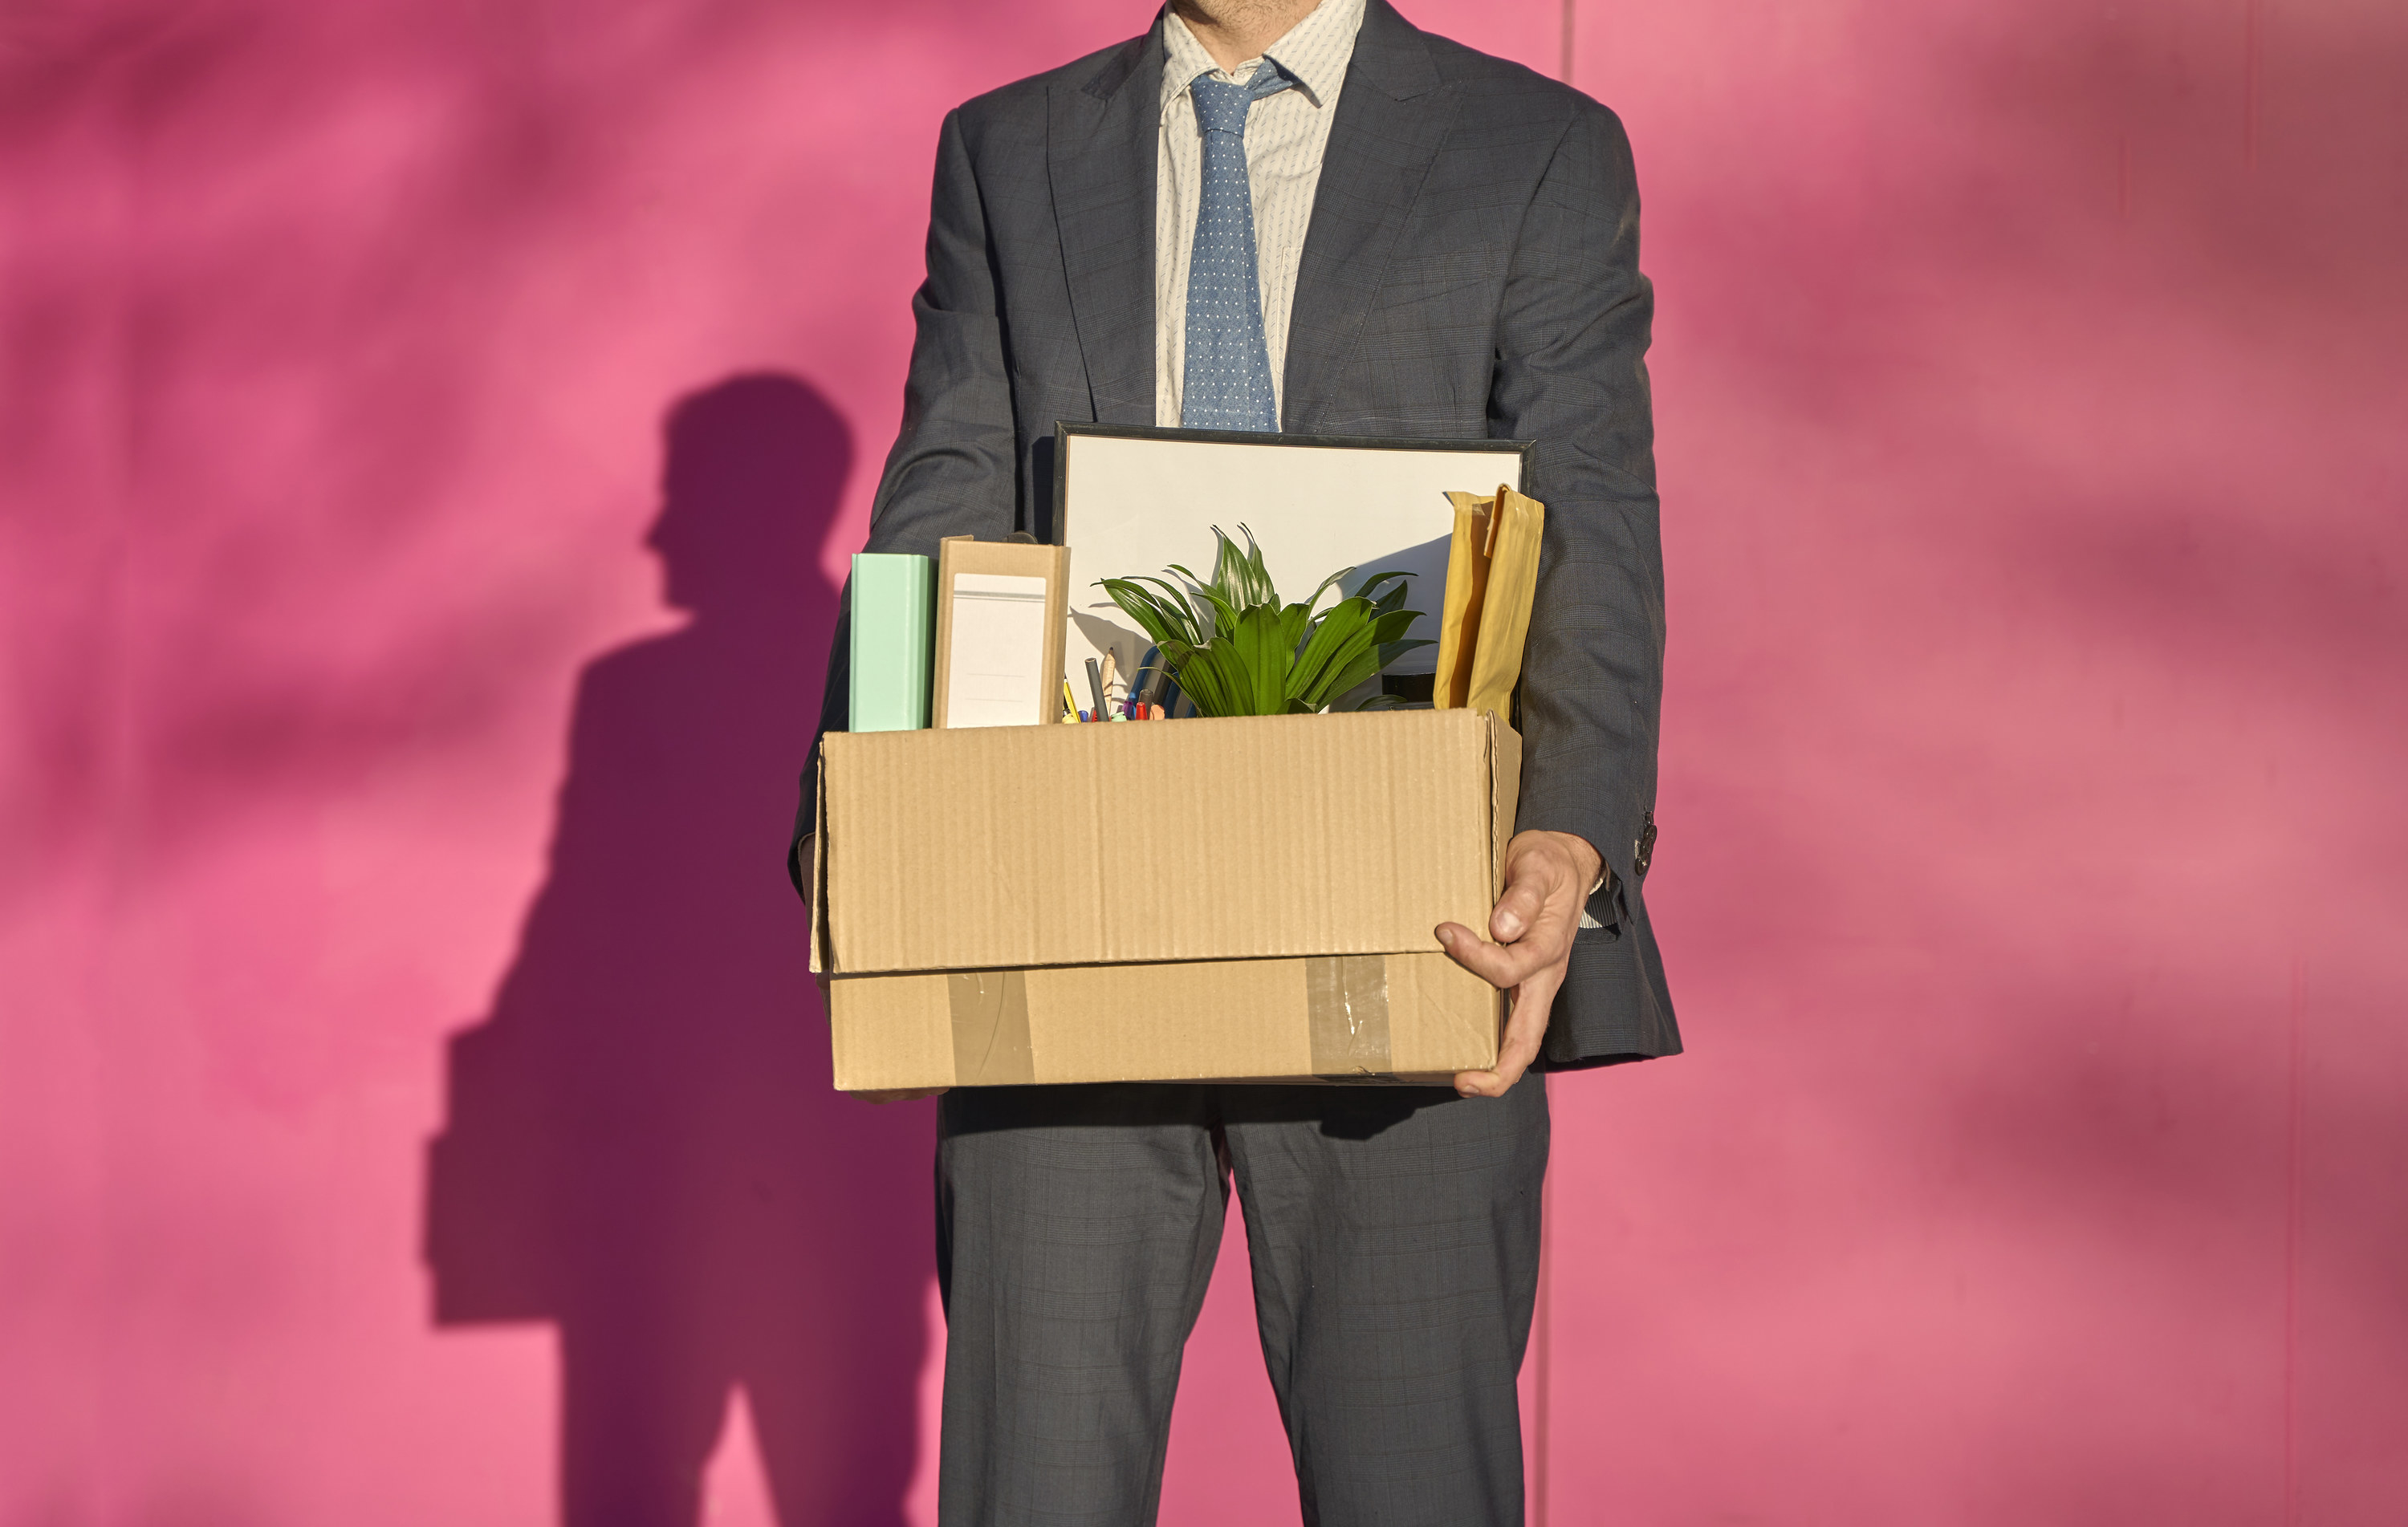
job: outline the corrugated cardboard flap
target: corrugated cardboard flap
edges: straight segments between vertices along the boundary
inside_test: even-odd
[[[1053,966],[1386,954],[1435,950],[1434,925],[1451,920],[1484,929],[1517,782],[1519,739],[1494,716],[1452,710],[839,735],[825,737],[821,870],[824,965],[838,977],[907,972],[1034,969]]]

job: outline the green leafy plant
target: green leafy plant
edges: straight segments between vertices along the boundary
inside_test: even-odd
[[[1211,578],[1206,581],[1177,564],[1165,570],[1184,579],[1185,588],[1159,577],[1100,579],[1099,585],[1159,648],[1164,663],[1200,715],[1220,717],[1317,712],[1385,668],[1406,651],[1432,643],[1400,638],[1422,613],[1404,607],[1409,574],[1392,571],[1374,574],[1356,592],[1315,615],[1321,598],[1355,572],[1350,567],[1330,576],[1301,604],[1282,604],[1250,529],[1241,524],[1246,542],[1243,551],[1218,526],[1212,527],[1218,546]],[[1373,708],[1388,700],[1376,694],[1359,708]],[[1198,617],[1197,597],[1211,612],[1209,623]]]

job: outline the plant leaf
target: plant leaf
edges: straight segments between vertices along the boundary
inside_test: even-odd
[[[1290,696],[1312,699],[1316,709],[1326,701],[1323,680],[1365,624],[1364,607],[1359,599],[1346,598],[1321,618],[1300,651],[1287,687]]]
[[[1210,579],[1176,564],[1164,570],[1184,580],[1184,588],[1163,577],[1102,579],[1098,585],[1160,648],[1161,661],[1201,716],[1269,715],[1323,710],[1409,649],[1431,643],[1401,639],[1421,614],[1404,607],[1411,575],[1393,570],[1378,573],[1317,614],[1321,599],[1354,575],[1352,567],[1330,576],[1302,604],[1281,603],[1259,543],[1242,522],[1243,546],[1215,525],[1215,552]],[[1390,697],[1375,696],[1356,708],[1375,708]]]

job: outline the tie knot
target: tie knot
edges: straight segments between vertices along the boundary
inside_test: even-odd
[[[1210,73],[1202,74],[1191,82],[1190,93],[1201,132],[1226,132],[1242,136],[1252,102],[1287,88],[1290,82],[1272,61],[1265,58],[1247,85],[1211,79]]]

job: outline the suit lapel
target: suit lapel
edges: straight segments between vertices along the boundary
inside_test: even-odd
[[[1164,53],[1158,25],[1120,50],[1086,84],[1056,84],[1049,93],[1048,155],[1051,188],[1073,314],[1096,418],[1105,423],[1151,425],[1154,421],[1155,356],[1154,257],[1159,93]]]
[[[1440,79],[1424,37],[1384,0],[1369,0],[1328,140],[1298,271],[1283,377],[1283,428],[1309,430],[1339,379],[1338,371],[1360,332],[1412,205],[1456,113],[1457,89]]]

